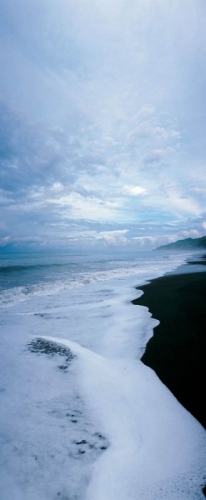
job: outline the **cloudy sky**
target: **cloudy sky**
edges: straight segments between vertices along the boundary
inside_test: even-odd
[[[102,247],[132,249],[149,248],[184,237],[197,237],[206,234],[206,16],[206,0],[70,0],[0,0],[1,7],[0,26],[0,199],[1,207],[0,230],[0,245],[29,246],[33,248],[98,248]]]

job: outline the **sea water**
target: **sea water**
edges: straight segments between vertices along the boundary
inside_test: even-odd
[[[0,429],[1,457],[1,500],[112,500],[199,499],[204,498],[201,487],[204,483],[205,446],[205,436],[203,428],[177,401],[152,370],[141,363],[140,359],[158,321],[145,307],[132,305],[131,300],[140,296],[142,292],[136,288],[184,263],[186,258],[185,254],[156,252],[82,253],[31,253],[0,254],[0,322],[1,326],[0,345],[1,372],[0,393],[1,400]]]

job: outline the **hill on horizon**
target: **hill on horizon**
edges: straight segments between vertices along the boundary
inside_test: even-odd
[[[177,242],[171,243],[157,247],[155,250],[181,250],[197,249],[205,248],[206,250],[206,236],[202,236],[204,237],[196,238],[188,238],[176,241]]]

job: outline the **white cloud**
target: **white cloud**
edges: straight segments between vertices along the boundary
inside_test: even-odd
[[[49,188],[53,191],[58,192],[63,190],[63,186],[60,182],[56,182]]]
[[[103,139],[108,146],[113,146],[117,145],[117,143],[112,137],[106,136],[104,137],[103,138]]]
[[[97,240],[101,240],[102,241],[109,245],[114,245],[114,246],[123,244],[123,245],[127,244],[128,241],[125,235],[128,231],[128,229],[123,229],[125,230],[119,230],[109,231],[99,232],[96,237]]]
[[[105,200],[104,202],[99,198],[92,196],[84,196],[77,192],[73,192],[57,197],[54,199],[49,198],[46,203],[48,204],[56,206],[56,210],[60,209],[60,215],[70,217],[76,219],[90,219],[96,221],[105,220],[115,220],[117,216],[116,211],[119,207],[118,202]]]
[[[170,207],[178,213],[180,213],[197,216],[201,215],[201,209],[197,202],[189,198],[183,197],[179,196],[181,197],[170,197],[168,201],[168,206]]]
[[[165,245],[176,242],[176,241],[187,238],[197,238],[201,236],[200,232],[194,229],[190,229],[192,230],[185,230],[176,232],[178,233],[171,234],[167,234],[163,235],[159,234],[155,236],[142,236],[134,237],[133,240],[139,242],[140,246],[144,247],[149,245],[153,248],[155,248],[162,245]]]
[[[155,107],[154,106],[150,104],[145,104],[147,105],[143,105],[140,110],[138,114],[138,116],[143,116],[145,117],[153,115],[155,111]]]
[[[190,229],[192,230],[185,230],[181,231],[178,235],[178,239],[191,238],[197,238],[201,236],[200,232],[199,231],[195,229]]]
[[[206,194],[206,188],[195,187],[191,189],[191,191],[198,195],[203,196],[205,196]]]
[[[12,241],[12,240],[10,236],[6,236],[0,239],[0,247],[4,247],[5,246]]]
[[[127,134],[127,138],[130,143],[138,140],[139,139],[145,139],[152,141],[152,143],[160,144],[164,145],[166,143],[170,142],[174,143],[175,140],[179,140],[181,136],[180,132],[173,129],[170,125],[164,127],[161,123],[161,118],[159,115],[158,119],[155,115],[155,117],[138,123],[138,125]]]
[[[145,121],[140,124],[134,129],[129,132],[127,136],[130,140],[138,137],[147,138],[151,136],[154,130],[150,122],[149,121]]]
[[[125,185],[127,186],[123,186],[123,192],[124,192],[129,195],[133,196],[137,196],[146,194],[146,189],[140,186],[129,186]]]
[[[157,237],[149,236],[137,236],[139,237],[134,237],[133,240],[134,241],[138,242],[140,245],[141,246],[147,246],[148,244],[154,246],[156,243],[158,239]]]

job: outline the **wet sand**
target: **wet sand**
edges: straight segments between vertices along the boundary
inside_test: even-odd
[[[150,283],[141,287],[144,293],[139,299],[135,299],[132,303],[148,307],[153,317],[159,320],[160,324],[154,329],[154,334],[147,344],[145,352],[142,357],[144,364],[152,368],[163,382],[186,409],[206,428],[206,414],[204,397],[205,373],[206,333],[206,272],[195,272],[196,266],[188,264],[187,273],[184,265],[182,275],[179,270],[176,274],[168,274],[163,277],[155,279]],[[205,258],[200,264],[205,264]],[[201,262],[197,259],[196,264]]]

